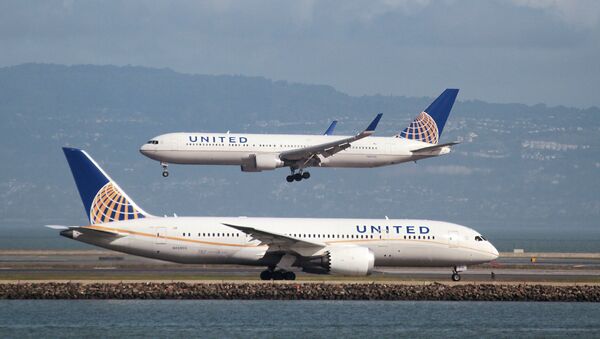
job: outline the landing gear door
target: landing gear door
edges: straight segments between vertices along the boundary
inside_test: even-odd
[[[448,244],[450,248],[453,248],[458,247],[459,243],[459,235],[457,231],[449,231],[448,234]]]
[[[160,228],[156,228],[156,231],[155,244],[159,245],[163,245],[166,244],[167,236],[167,228],[165,227],[158,227]]]

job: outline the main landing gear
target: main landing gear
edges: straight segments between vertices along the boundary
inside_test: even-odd
[[[286,179],[287,182],[300,181],[304,179],[309,179],[311,175],[310,174],[308,171],[305,172],[301,170],[300,171],[296,173],[295,170],[292,170],[292,174],[287,176]]]
[[[260,279],[265,281],[268,280],[295,280],[296,276],[294,272],[282,270],[278,270],[268,269],[266,270],[261,272],[260,277]]]
[[[162,176],[166,178],[167,176],[168,178],[169,174],[167,167],[168,167],[168,164],[164,162],[161,162],[161,165],[163,169],[162,174]]]

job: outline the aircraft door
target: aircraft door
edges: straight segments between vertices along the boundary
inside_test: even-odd
[[[448,236],[448,244],[450,248],[453,248],[458,247],[459,243],[459,233],[456,231],[449,231]]]

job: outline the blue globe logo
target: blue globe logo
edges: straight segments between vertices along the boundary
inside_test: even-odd
[[[111,182],[109,182],[99,190],[94,199],[91,207],[90,216],[90,222],[94,224],[122,220],[128,220],[142,218],[144,217]]]
[[[400,133],[400,137],[412,140],[416,140],[432,144],[438,144],[438,129],[434,119],[430,115],[425,112],[421,112],[409,126]]]

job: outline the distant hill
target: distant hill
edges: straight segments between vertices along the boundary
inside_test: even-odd
[[[417,163],[370,170],[312,170],[313,178],[306,182],[289,184],[284,181],[287,170],[261,173],[242,173],[235,167],[171,166],[171,177],[165,180],[160,175],[160,165],[138,154],[138,146],[154,135],[174,131],[232,131],[286,133],[322,133],[332,119],[340,120],[337,133],[353,133],[364,126],[378,112],[384,113],[377,135],[393,135],[405,127],[433,99],[390,96],[349,96],[328,86],[296,84],[257,77],[196,75],[182,74],[166,69],[114,66],[25,64],[0,69],[0,156],[3,161],[0,180],[0,228],[32,231],[47,223],[77,224],[85,222],[83,209],[60,147],[66,145],[86,148],[139,204],[154,214],[175,212],[180,215],[217,215],[353,217],[413,217],[454,221],[496,234],[511,230],[578,232],[582,229],[597,232],[600,213],[600,112],[598,108],[584,109],[461,101],[455,105],[441,141],[463,141],[450,155]],[[437,96],[444,88],[432,89],[431,97]]]

